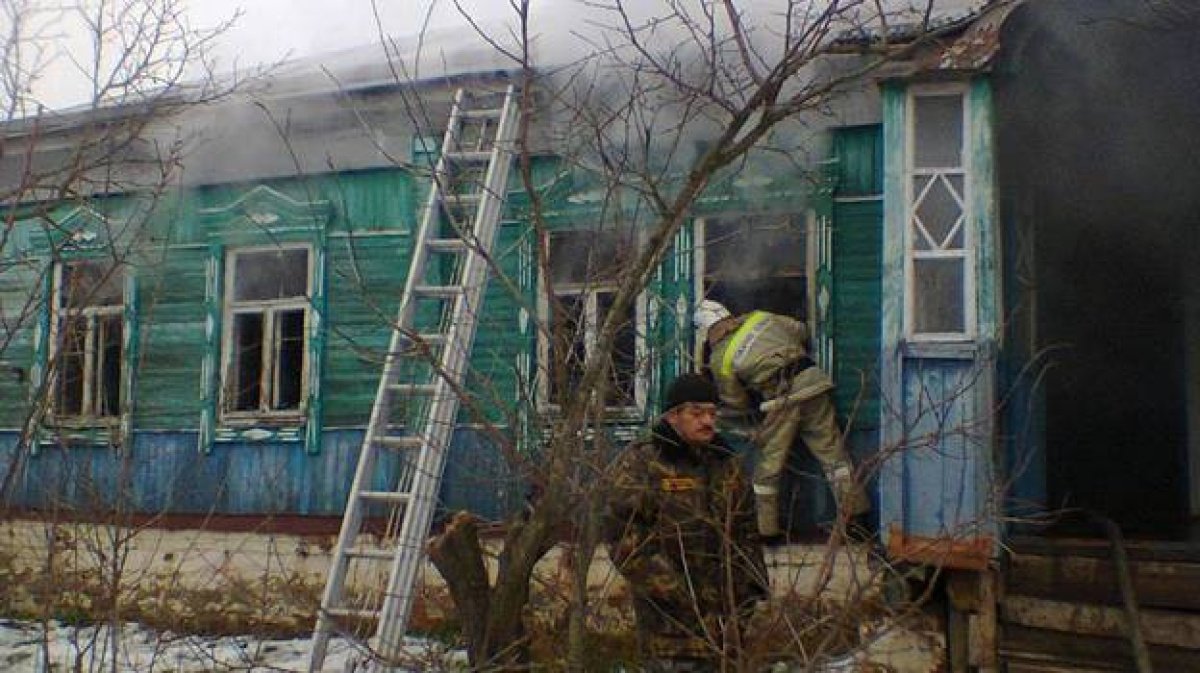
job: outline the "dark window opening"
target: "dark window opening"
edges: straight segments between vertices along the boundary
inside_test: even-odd
[[[763,214],[708,219],[704,221],[703,252],[704,296],[722,303],[735,314],[756,310],[765,310],[805,320],[808,316],[808,300],[807,237],[803,217],[796,214]]]
[[[635,249],[631,231],[608,229],[555,232],[551,237],[548,252],[551,277],[556,284],[592,284],[616,281],[622,271],[631,260]]]
[[[303,248],[254,252],[241,252],[237,254],[234,279],[234,301],[266,300],[305,297],[308,293],[308,250]]]
[[[97,402],[97,416],[113,416],[118,414],[120,409],[121,357],[123,329],[123,318],[118,315],[108,315],[97,318],[97,336],[95,345],[98,375],[94,380],[96,388],[93,397]]]
[[[59,359],[59,399],[58,412],[65,416],[78,416],[84,414],[85,363],[86,357],[85,344],[88,322],[86,318],[73,318],[66,323]]]
[[[278,356],[275,377],[276,400],[273,409],[278,410],[294,409],[300,407],[303,378],[303,368],[305,344],[305,312],[301,310],[291,310],[277,314],[275,323],[276,331],[275,340],[278,350]]]
[[[608,406],[632,406],[636,405],[635,390],[637,366],[635,313],[631,308],[621,319],[614,343],[610,373],[610,378],[606,399]],[[611,312],[614,296],[612,292],[597,293],[597,321],[602,324]]]
[[[306,387],[305,376],[309,282],[309,250],[305,248],[284,248],[277,250],[234,251],[230,287],[232,317],[229,329],[224,406],[227,411],[248,414],[300,411],[304,403]]]
[[[550,238],[548,251],[550,272],[559,306],[551,308],[551,322],[555,332],[547,355],[562,366],[565,380],[558,380],[553,367],[547,372],[549,400],[557,402],[577,389],[584,368],[594,354],[600,328],[611,312],[617,284],[634,251],[632,232],[626,230],[601,229],[555,232]],[[605,402],[608,407],[627,408],[636,406],[639,369],[638,354],[637,309],[635,304],[621,316],[610,361]]]
[[[124,274],[109,262],[79,261],[62,265],[59,295],[55,321],[58,326],[55,414],[62,419],[97,419],[115,416],[120,413],[123,336],[123,296]]]
[[[586,359],[585,303],[584,298],[577,295],[561,294],[557,296],[558,306],[553,308],[553,330],[555,338],[553,358],[556,362],[561,363],[561,378],[557,372],[551,372],[550,390],[552,399],[559,400],[577,388]],[[560,379],[563,383],[564,387],[560,387]]]
[[[263,314],[240,314],[235,317],[233,329],[234,365],[232,377],[233,409],[239,411],[250,411],[259,409],[261,395],[262,359]]]

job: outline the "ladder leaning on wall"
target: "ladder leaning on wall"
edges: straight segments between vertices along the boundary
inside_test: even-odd
[[[312,640],[309,671],[322,670],[330,638],[337,633],[353,633],[356,626],[374,623],[372,649],[386,661],[400,654],[451,437],[489,271],[487,259],[503,209],[518,119],[515,88],[509,85],[498,106],[496,97],[457,90],[433,175],[432,186],[413,243],[411,263],[346,507]],[[396,452],[395,461],[381,466],[380,451]],[[380,592],[370,578],[385,578],[385,588]],[[366,521],[382,522],[381,527],[372,523],[371,536],[363,529]]]

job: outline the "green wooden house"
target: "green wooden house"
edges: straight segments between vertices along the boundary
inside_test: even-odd
[[[1184,535],[1200,508],[1194,423],[1192,243],[1195,161],[1176,160],[1194,144],[1195,75],[1178,64],[1193,25],[1182,20],[1140,31],[1117,21],[1080,21],[1090,11],[1149,21],[1132,2],[980,2],[939,35],[831,106],[794,141],[794,162],[750,161],[706,191],[632,314],[618,346],[611,411],[616,437],[630,437],[653,417],[662,382],[695,365],[689,313],[698,296],[717,297],[736,310],[767,307],[811,322],[818,361],[835,375],[837,407],[856,457],[870,469],[881,533],[894,557],[978,570],[992,565],[1012,532],[1011,517],[1081,503],[1165,537]],[[407,263],[409,239],[428,185],[428,162],[452,91],[503,84],[511,75],[488,62],[401,86],[365,76],[330,92],[280,81],[262,105],[233,101],[188,119],[209,139],[191,154],[178,185],[158,193],[111,190],[79,200],[12,203],[0,290],[5,318],[0,423],[11,500],[26,508],[81,507],[125,496],[143,513],[336,517],[345,500]],[[495,451],[488,426],[525,437],[553,412],[554,384],[545,374],[553,346],[536,326],[553,319],[540,295],[529,195],[515,179],[493,257],[507,281],[491,283],[472,359],[472,388],[483,412],[461,412],[441,496],[444,504],[498,516],[521,503],[526,487]],[[546,132],[532,161],[549,233],[550,272],[579,332],[566,350],[586,359],[593,326],[612,293],[606,273],[637,236],[639,216],[566,167]],[[796,451],[793,508],[799,529],[833,514],[825,483],[804,451]],[[90,112],[56,119],[49,132],[64,142],[90,128]],[[428,102],[423,124],[399,112],[415,98]],[[1174,84],[1155,85],[1139,75],[1152,68],[1170,73]],[[868,35],[845,39],[846,58],[876,38]],[[5,131],[17,143],[30,129],[18,123]],[[2,170],[10,181],[18,166],[10,153]]]

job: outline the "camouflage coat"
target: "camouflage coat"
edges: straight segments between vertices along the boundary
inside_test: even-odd
[[[667,423],[660,422],[650,435],[629,445],[615,463],[606,509],[606,528],[611,558],[632,589],[641,649],[644,655],[657,658],[713,658],[729,644],[723,641],[733,635],[724,628],[733,614],[748,614],[756,600],[766,595],[767,581],[761,546],[757,543],[753,497],[737,456],[718,438],[716,444],[696,450],[683,443]]]

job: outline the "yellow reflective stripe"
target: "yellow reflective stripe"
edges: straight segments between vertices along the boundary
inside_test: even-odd
[[[756,327],[769,315],[762,311],[754,311],[733,335],[723,355],[719,370],[717,375],[728,377],[733,374],[733,368],[737,351],[741,348],[743,343],[752,332],[756,333]]]

